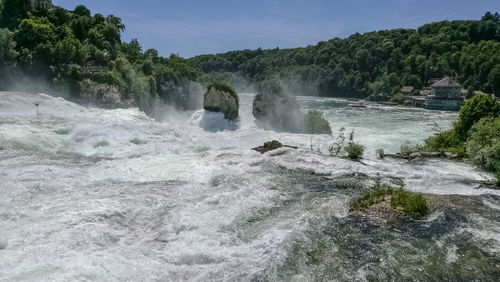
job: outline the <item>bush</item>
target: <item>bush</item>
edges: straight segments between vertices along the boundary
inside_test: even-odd
[[[401,104],[405,102],[406,98],[403,93],[398,93],[393,96],[392,97],[390,100],[391,102],[395,102],[396,103]]]
[[[469,137],[466,143],[467,154],[473,163],[489,171],[500,173],[500,117],[496,118],[486,118],[481,120],[472,127],[469,133]]]
[[[346,146],[345,150],[347,154],[347,157],[352,160],[360,160],[362,157],[364,153],[365,149],[365,147],[359,144],[352,142],[351,142]]]
[[[397,211],[403,212],[409,215],[413,218],[420,218],[426,215],[429,210],[426,199],[422,195],[400,189],[394,189],[387,185],[378,185],[378,188],[366,194],[362,197],[355,200],[350,206],[350,211],[359,210],[364,210],[376,204],[386,201],[387,197],[390,197],[390,204],[391,208]]]
[[[405,212],[414,218],[418,218],[426,215],[428,211],[427,202],[425,198],[422,195],[400,189],[401,190],[394,190],[391,197],[391,207],[396,210]]]
[[[341,128],[338,134],[337,141],[332,145],[328,147],[329,154],[332,156],[342,157],[346,157],[352,160],[360,160],[365,152],[365,147],[359,144],[354,142],[354,131],[351,132],[349,136],[349,142],[345,145],[346,140],[345,133],[345,128]]]
[[[383,187],[385,188],[376,189],[355,200],[350,206],[350,210],[352,211],[357,210],[363,210],[368,208],[372,206],[373,205],[380,203],[384,201],[386,196],[390,196],[394,193],[394,189],[388,186]]]
[[[323,117],[323,113],[318,111],[311,111],[306,114],[305,118],[305,122],[306,126],[311,134],[332,134],[332,131],[329,122]]]
[[[458,137],[460,141],[466,141],[469,131],[475,123],[483,118],[488,117],[496,117],[500,115],[500,106],[496,100],[496,99],[493,95],[476,94],[470,99],[466,101],[465,105],[461,108],[458,121],[454,126],[454,128]]]

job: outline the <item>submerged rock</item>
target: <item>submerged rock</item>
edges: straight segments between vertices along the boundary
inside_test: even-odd
[[[276,140],[272,140],[274,141],[265,142],[263,146],[256,147],[251,150],[253,150],[261,153],[261,154],[278,149],[283,147],[294,148],[292,149],[297,149],[297,147],[287,145],[283,145],[283,144]]]
[[[230,87],[224,84],[215,83],[208,86],[207,91],[205,94],[204,99],[203,107],[206,111],[215,112],[219,112],[224,114],[224,118],[230,121],[234,121],[238,119],[239,115],[239,100],[237,95],[235,91]]]

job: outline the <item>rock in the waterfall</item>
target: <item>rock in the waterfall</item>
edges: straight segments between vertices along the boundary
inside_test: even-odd
[[[297,147],[287,145],[283,145],[283,144],[276,140],[272,140],[274,141],[265,142],[263,146],[259,146],[252,149],[253,150],[261,153],[261,154],[278,149],[283,147],[294,148],[292,149],[297,149]]]
[[[81,97],[89,101],[99,103],[105,104],[109,106],[114,106],[118,107],[123,105],[118,87],[111,85],[99,83],[93,81],[89,79],[84,79],[80,84],[80,93]]]
[[[205,94],[203,106],[206,111],[215,112],[219,112],[224,114],[224,118],[230,121],[234,121],[238,119],[239,115],[239,100],[236,92],[229,86],[225,84],[219,83],[215,83],[208,86],[207,91]]]
[[[265,128],[279,131],[297,133],[307,133],[307,129],[305,123],[305,115],[302,111],[299,104],[294,96],[289,93],[284,85],[278,79],[270,79],[264,81],[259,84],[257,92],[253,102],[253,115],[261,125]]]
[[[259,146],[252,149],[253,150],[261,153],[262,154],[263,154],[270,151],[275,150],[279,148],[283,147],[283,144],[278,141],[274,140],[273,141],[265,142],[263,146]]]

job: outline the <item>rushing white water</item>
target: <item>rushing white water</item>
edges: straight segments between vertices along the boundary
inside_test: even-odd
[[[107,110],[85,107],[43,94],[3,93],[0,97],[0,280],[41,281],[125,281],[129,280],[142,281],[278,280],[287,279],[299,281],[317,279],[312,266],[289,274],[289,260],[294,257],[296,245],[313,246],[316,241],[311,234],[331,223],[339,228],[336,232],[322,232],[333,238],[344,232],[345,225],[336,221],[348,216],[348,203],[353,194],[327,190],[329,182],[353,174],[401,179],[409,190],[439,194],[481,195],[486,194],[500,195],[499,191],[473,188],[472,181],[492,179],[490,175],[463,163],[441,160],[410,163],[393,160],[376,160],[374,151],[378,147],[394,153],[404,141],[415,143],[432,134],[433,121],[445,128],[450,126],[457,114],[416,109],[370,105],[365,109],[352,109],[343,100],[322,98],[300,98],[305,109],[322,109],[334,129],[355,130],[355,139],[367,147],[365,164],[336,158],[310,150],[311,136],[267,131],[256,128],[251,113],[252,94],[241,94],[240,122],[237,131],[207,132],[198,126],[203,112],[166,112],[162,122],[155,121],[136,109]],[[498,246],[500,234],[498,222],[480,216],[482,226],[460,226],[460,232],[469,232],[475,240]],[[370,271],[370,263],[350,268],[340,266],[333,255],[329,264],[339,266],[340,280],[355,276],[363,280]],[[262,155],[249,149],[272,139],[301,147],[297,150],[286,148]],[[323,152],[334,140],[329,136],[314,136],[312,143]],[[456,262],[457,247],[446,246],[446,260]],[[328,248],[333,253],[343,251],[337,242],[331,242]],[[491,210],[498,209],[498,200],[484,199]],[[41,115],[36,116],[35,101],[39,101]],[[316,173],[295,176],[296,171]],[[495,249],[484,250],[496,257]]]

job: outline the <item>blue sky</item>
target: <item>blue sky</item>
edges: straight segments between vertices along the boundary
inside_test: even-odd
[[[155,48],[164,56],[174,53],[186,57],[202,54],[217,53],[239,49],[273,48],[277,47],[284,48],[305,46],[336,37],[346,37],[356,32],[364,32],[376,30],[398,28],[415,28],[425,23],[433,21],[461,19],[478,19],[487,11],[500,11],[500,0],[342,0],[287,0],[251,0],[247,1],[235,0],[211,0],[201,1],[189,0],[165,1],[155,0],[53,0],[54,4],[72,10],[78,3],[87,6],[93,13],[112,14],[121,17],[127,28],[123,36],[123,40],[139,39],[144,49]]]

